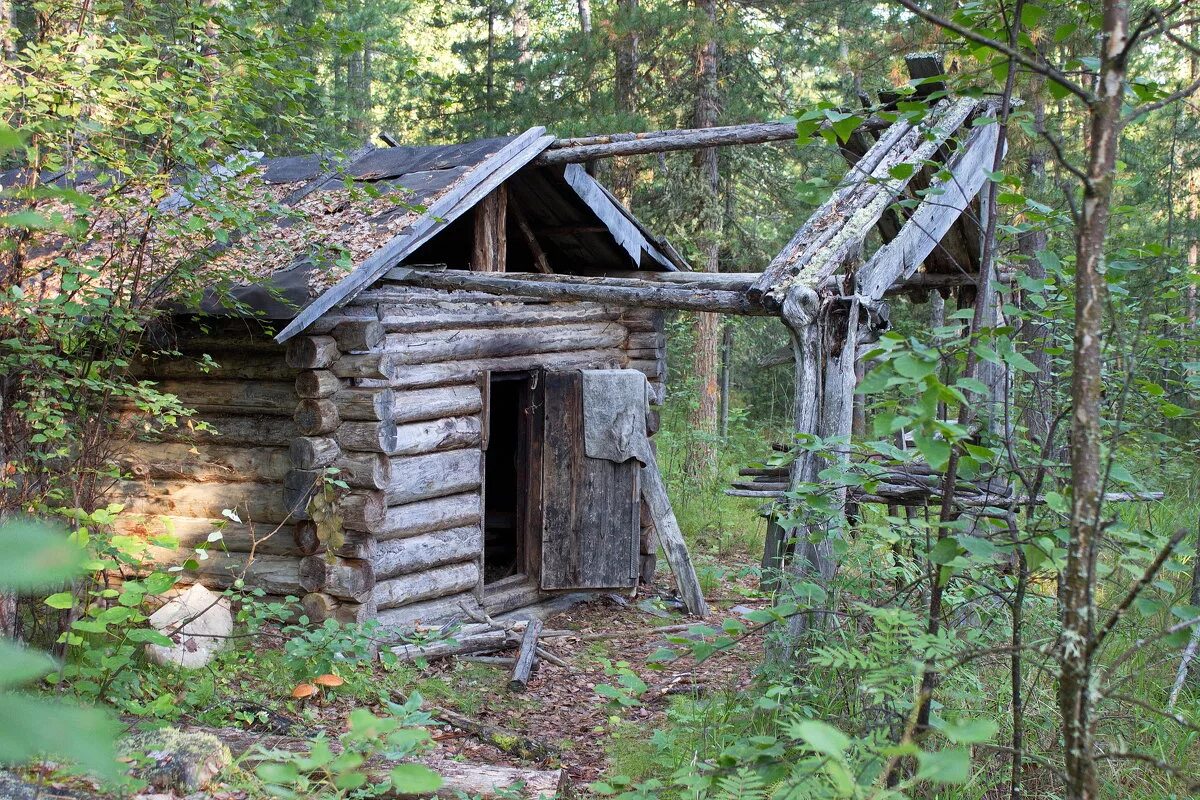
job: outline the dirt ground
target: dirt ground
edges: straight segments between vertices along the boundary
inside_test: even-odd
[[[671,646],[665,637],[687,634],[676,629],[690,621],[655,592],[644,589],[633,599],[604,594],[544,620],[547,631],[576,631],[578,635],[543,638],[544,647],[567,664],[566,668],[541,659],[525,693],[512,693],[505,688],[510,667],[501,665],[484,665],[454,658],[430,664],[430,671],[452,687],[486,669],[501,677],[499,690],[483,698],[472,715],[477,719],[515,731],[542,743],[559,755],[545,763],[523,762],[448,725],[435,735],[445,755],[469,761],[514,766],[561,766],[577,786],[599,779],[608,767],[608,753],[603,740],[615,715],[645,731],[647,740],[653,730],[664,725],[671,696],[745,689],[761,659],[761,640],[753,636],[732,650],[699,662],[687,655],[654,670],[646,659],[660,647]],[[607,674],[602,660],[625,662],[649,687],[636,706],[620,707],[595,691],[598,684],[617,685],[617,675]],[[721,620],[769,604],[764,600],[748,600],[741,594],[730,593],[726,596],[708,598],[713,612],[705,623],[718,628]],[[727,582],[722,588],[724,595],[731,587]]]

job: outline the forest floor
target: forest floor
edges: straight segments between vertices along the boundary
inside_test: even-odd
[[[748,687],[762,661],[762,640],[752,636],[737,647],[699,662],[687,655],[666,664],[650,665],[649,656],[661,648],[673,646],[668,637],[688,636],[685,627],[695,623],[676,609],[669,577],[659,574],[659,585],[643,588],[632,598],[608,594],[598,595],[545,619],[546,630],[577,632],[543,639],[542,646],[565,663],[566,667],[540,659],[525,692],[513,692],[508,688],[511,666],[457,657],[438,660],[422,667],[402,668],[402,677],[380,671],[378,685],[397,686],[396,692],[419,691],[429,706],[440,706],[531,739],[554,755],[541,761],[523,760],[465,731],[447,725],[433,728],[439,757],[500,766],[564,769],[572,786],[580,787],[598,779],[612,767],[614,750],[631,737],[648,749],[652,732],[665,726],[671,703],[718,693],[738,692]],[[713,613],[704,623],[718,628],[721,619],[771,605],[759,595],[756,577],[735,574],[726,578],[708,599]],[[361,695],[337,697],[308,719],[334,737],[345,729],[345,717],[354,707],[371,706]],[[598,693],[597,686],[625,687],[632,672],[647,688],[627,693],[632,701],[627,705]],[[512,651],[487,655],[514,655]]]

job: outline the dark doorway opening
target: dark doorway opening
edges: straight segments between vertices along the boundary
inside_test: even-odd
[[[484,585],[523,580],[529,573],[527,553],[529,549],[527,530],[529,485],[530,422],[528,413],[532,378],[527,373],[489,375],[484,487]]]

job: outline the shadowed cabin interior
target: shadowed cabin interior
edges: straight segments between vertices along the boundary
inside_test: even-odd
[[[526,542],[529,537],[529,504],[531,500],[531,471],[542,466],[531,463],[531,439],[537,434],[532,427],[532,386],[534,379],[529,373],[504,373],[489,375],[484,477],[484,586],[508,579],[515,582],[529,579],[532,565],[528,563]]]

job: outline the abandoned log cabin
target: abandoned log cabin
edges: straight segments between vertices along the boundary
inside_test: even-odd
[[[407,267],[588,276],[671,271],[687,267],[670,246],[654,237],[578,164],[542,166],[532,163],[554,139],[535,129],[518,136],[447,146],[368,148],[337,160],[318,156],[261,160],[252,172],[279,203],[306,211],[306,231],[287,219],[262,235],[289,245],[258,268],[262,279],[230,290],[241,315],[228,313],[229,299],[206,298],[203,318],[179,314],[163,345],[183,355],[143,359],[138,369],[197,412],[192,424],[129,443],[112,498],[127,505],[118,527],[143,537],[172,534],[185,549],[153,551],[163,562],[178,563],[220,525],[223,534],[189,577],[212,586],[227,586],[238,577],[274,596],[298,595],[312,618],[377,619],[388,627],[439,621],[475,609],[496,613],[533,603],[550,591],[632,588],[655,565],[648,527],[644,529],[639,475],[664,393],[665,347],[662,310],[594,302],[413,287],[404,283]],[[335,244],[355,262],[352,270],[337,276],[313,252],[312,243]],[[358,203],[346,196],[348,184],[379,189]],[[210,371],[200,361],[203,353],[220,365]]]

